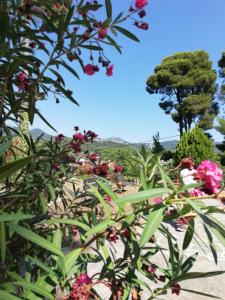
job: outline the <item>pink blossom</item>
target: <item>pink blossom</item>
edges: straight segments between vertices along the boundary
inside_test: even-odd
[[[219,192],[218,191],[220,186],[220,182],[221,182],[223,177],[223,173],[221,169],[214,163],[209,160],[205,160],[198,166],[197,170],[197,174],[199,178],[203,183],[204,181],[204,189],[207,193],[211,194]]]
[[[60,143],[64,138],[64,135],[63,134],[59,134],[59,135],[55,137],[55,141],[56,143]]]
[[[123,168],[122,166],[118,165],[117,164],[114,168],[114,172],[122,172]]]
[[[73,135],[73,139],[75,140],[82,141],[84,140],[84,135],[81,133],[77,133]]]
[[[106,36],[108,32],[108,28],[103,28],[99,27],[98,32],[98,38],[100,39],[104,39]]]
[[[90,76],[94,75],[95,71],[94,70],[94,66],[91,64],[87,64],[84,68],[85,75],[86,74]]]
[[[81,274],[77,277],[75,283],[76,281],[76,283],[79,287],[83,285],[91,284],[92,283],[92,279],[85,273],[83,274]]]
[[[196,189],[198,188],[194,189],[193,188],[190,192],[190,195],[193,197],[199,197],[207,195],[204,193],[205,192],[200,189]]]
[[[153,204],[161,204],[163,201],[162,197],[159,197],[152,199]]]
[[[146,0],[136,0],[135,3],[136,10],[137,9],[143,9],[148,3],[148,1]]]
[[[113,70],[114,66],[113,65],[110,65],[108,68],[107,66],[106,73],[107,76],[112,76],[113,74]]]
[[[171,287],[172,294],[174,294],[179,295],[181,290],[181,288],[180,284],[176,283],[174,283]]]

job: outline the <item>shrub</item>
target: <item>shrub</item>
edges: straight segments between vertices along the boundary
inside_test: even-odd
[[[213,140],[207,137],[207,136],[203,131],[203,130],[198,127],[196,127],[190,131],[186,133],[184,133],[179,142],[176,149],[175,159],[177,163],[183,158],[188,157],[192,157],[192,158],[197,165],[201,163],[201,161],[209,159],[213,161],[214,161],[218,158],[217,157],[215,153],[215,148]]]

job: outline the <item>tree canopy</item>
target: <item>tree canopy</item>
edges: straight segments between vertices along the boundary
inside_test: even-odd
[[[215,82],[217,78],[216,72],[212,68],[212,63],[209,59],[209,54],[202,50],[192,52],[182,52],[176,53],[171,56],[164,58],[160,65],[156,66],[152,75],[148,78],[146,90],[151,94],[161,94],[162,96],[159,106],[164,110],[166,114],[171,114],[172,120],[179,124],[180,135],[182,135],[184,131],[187,132],[191,127],[193,123],[197,123],[202,129],[211,129],[214,118],[218,113],[219,108],[217,103],[214,99],[214,95],[216,91],[216,86]]]

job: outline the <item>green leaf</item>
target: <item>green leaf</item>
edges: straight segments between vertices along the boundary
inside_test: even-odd
[[[190,272],[177,277],[178,278],[175,278],[169,282],[170,285],[174,283],[186,280],[201,278],[205,278],[210,277],[221,275],[225,273],[225,271],[213,271],[211,272]]]
[[[77,259],[81,253],[82,249],[83,248],[79,248],[77,249],[76,249],[72,251],[68,254],[66,255],[64,259],[65,267],[65,271],[68,276],[70,272]]]
[[[183,288],[180,290],[184,291],[196,294],[207,297],[215,299],[219,299],[224,300],[221,298],[216,296],[201,292],[193,290],[191,290]]]
[[[7,224],[10,228],[10,229],[14,231],[19,235],[28,240],[38,245],[44,249],[46,249],[51,252],[61,257],[63,254],[61,251],[50,242],[42,237],[36,234],[31,230],[25,228],[19,225],[10,223],[12,224]]]
[[[148,219],[143,232],[140,239],[140,243],[139,243],[141,247],[145,245],[153,235],[157,229],[158,229],[162,222],[164,216],[164,212],[166,207],[163,206],[155,209],[149,214]]]
[[[5,226],[4,222],[0,222],[0,243],[1,253],[0,251],[1,255],[1,260],[2,264],[4,264],[6,255],[6,233]]]
[[[27,158],[20,159],[5,165],[1,167],[0,168],[0,180],[4,179],[10,176],[25,166],[31,161],[33,157],[25,157]]]
[[[141,42],[140,41],[134,34],[127,30],[121,27],[117,26],[113,26],[114,30],[115,29],[127,37],[137,42]]]
[[[11,141],[9,141],[5,143],[0,146],[0,158],[4,153],[11,145]]]
[[[54,246],[60,250],[61,250],[62,236],[62,234],[60,229],[57,229],[54,234],[53,237],[53,242]]]
[[[87,225],[77,220],[65,219],[52,219],[50,220],[44,221],[41,223],[45,223],[49,225],[54,224],[62,224],[75,225],[85,230],[86,231],[90,230],[90,227]]]
[[[112,5],[110,0],[105,0],[105,5],[106,9],[107,17],[110,18],[112,17]]]
[[[194,224],[195,226],[194,218],[192,218],[189,223],[184,237],[183,244],[183,250],[187,249],[193,237],[194,231]]]
[[[9,292],[2,290],[0,290],[0,299],[3,300],[20,300],[22,299],[18,297],[9,293]]]
[[[17,213],[19,214],[10,213],[12,214],[4,214],[0,215],[0,222],[17,222],[21,220],[30,219],[34,217],[34,215],[29,215],[23,214]]]
[[[111,207],[107,204],[105,200],[99,192],[98,189],[92,186],[90,192],[93,195],[98,199],[104,211],[106,216],[109,217],[110,217],[111,213]]]
[[[87,237],[89,235],[100,233],[103,232],[109,227],[114,225],[115,223],[116,222],[110,219],[108,219],[100,223],[94,227],[86,233]]]
[[[114,201],[119,198],[117,196],[113,191],[112,191],[110,187],[101,180],[96,180],[97,183],[105,193],[109,195]]]
[[[22,286],[26,291],[26,289],[33,292],[38,294],[50,300],[54,300],[54,296],[50,293],[47,291],[42,288],[44,287],[39,287],[38,285],[34,283],[30,283],[22,281],[18,281],[14,282],[15,285]]]
[[[47,272],[47,274],[51,276],[51,278],[55,283],[55,281],[57,277],[57,276],[52,269],[52,268],[49,267],[45,264],[36,258],[30,257],[32,256],[27,255],[26,258],[36,265],[40,268]]]
[[[132,203],[138,203],[145,200],[152,199],[156,197],[162,196],[164,194],[171,193],[172,191],[171,189],[161,188],[156,188],[144,191],[143,191],[119,198],[115,201],[116,203],[121,204],[129,202]]]
[[[47,187],[50,195],[51,196],[51,200],[54,201],[56,198],[55,190],[53,186],[50,184],[46,184]]]

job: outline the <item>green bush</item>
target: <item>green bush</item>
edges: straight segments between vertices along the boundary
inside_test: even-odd
[[[196,164],[200,164],[203,160],[209,159],[213,161],[217,160],[217,157],[215,151],[215,146],[213,140],[209,138],[208,137],[204,132],[203,130],[198,127],[195,127],[195,128],[188,132],[183,134],[176,148],[176,152],[175,157],[176,163],[179,163],[182,158],[188,157],[192,157],[192,158]]]

